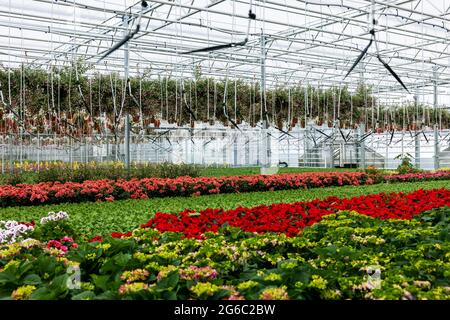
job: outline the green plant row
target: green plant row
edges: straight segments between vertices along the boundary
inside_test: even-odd
[[[187,208],[198,211],[208,208],[214,208],[233,209],[240,206],[245,207],[251,207],[263,204],[268,205],[275,203],[286,203],[312,200],[318,198],[322,199],[331,196],[342,198],[348,198],[356,196],[385,192],[409,192],[420,189],[450,188],[450,181],[430,181],[426,182],[381,184],[365,186],[346,186],[304,190],[304,189],[269,192],[261,192],[234,194],[224,194],[193,197],[156,198],[145,200],[125,200],[110,202],[69,203],[31,207],[0,208],[0,220],[10,220],[27,221],[36,220],[52,211],[64,211],[69,214],[76,230],[88,238],[98,235],[104,235],[114,231],[121,232],[126,232],[149,220],[157,212],[164,212],[175,213],[180,212]]]
[[[53,162],[46,166],[42,164],[40,170],[37,170],[37,163],[29,163],[27,166],[27,171],[23,171],[18,168],[14,168],[14,172],[0,175],[0,184],[7,185],[14,185],[22,183],[33,184],[43,182],[83,182],[87,180],[93,180],[108,179],[112,180],[123,179],[136,178],[140,179],[153,177],[164,178],[175,178],[181,176],[186,176],[197,177],[201,175],[201,169],[198,165],[162,163],[158,164],[148,163],[133,163],[128,171],[122,162],[108,162],[104,163],[100,162],[80,163],[72,164],[65,162]]]
[[[15,164],[12,174],[10,171],[6,162],[6,173],[0,176],[0,185],[14,185],[23,183],[32,184],[43,182],[82,182],[88,180],[108,179],[112,180],[134,178],[140,179],[153,177],[164,178],[175,178],[181,176],[189,176],[193,177],[206,176],[226,176],[255,175],[261,173],[259,167],[249,167],[235,168],[222,166],[212,167],[214,166],[204,167],[198,165],[161,163],[160,164],[146,163],[138,163],[131,165],[129,172],[124,168],[124,164],[120,162],[108,162],[104,163],[100,162],[80,163],[73,164],[62,162],[42,163],[38,171],[37,163],[29,162],[25,165]],[[280,168],[279,173],[325,172],[346,171],[344,172],[359,171],[356,169],[346,169],[334,168],[330,169],[322,168]]]
[[[402,300],[425,299],[450,299],[450,208],[444,207],[415,217],[412,221],[396,220],[380,220],[350,212],[343,212],[325,217],[322,221],[306,229],[297,237],[288,238],[284,235],[246,233],[239,229],[224,226],[218,234],[207,234],[207,240],[183,239],[176,233],[160,233],[152,229],[136,230],[131,238],[123,239],[107,239],[102,243],[97,242],[84,244],[62,256],[58,250],[50,250],[35,242],[3,246],[0,251],[0,298],[7,299],[183,299],[322,299],[333,300],[356,299],[389,299]]]

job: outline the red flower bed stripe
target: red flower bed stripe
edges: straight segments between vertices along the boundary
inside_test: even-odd
[[[382,219],[410,219],[414,216],[437,207],[450,206],[450,190],[442,189],[438,190],[420,190],[407,194],[402,193],[380,194],[356,197],[349,199],[341,199],[334,197],[330,197],[324,200],[318,200],[288,204],[275,204],[268,206],[263,205],[252,208],[240,208],[225,211],[221,209],[207,209],[198,213],[191,210],[187,210],[178,214],[158,213],[145,224],[141,225],[141,228],[154,228],[161,232],[182,232],[185,237],[202,239],[205,232],[217,232],[222,225],[228,225],[240,228],[245,231],[261,233],[268,232],[285,233],[289,236],[296,236],[300,230],[321,220],[324,215],[332,214],[341,210],[356,211],[362,214]],[[115,233],[114,237],[130,236],[130,234]]]
[[[201,177],[197,178],[185,177],[180,177],[173,179],[151,178],[112,181],[111,180],[86,181],[82,183],[66,182],[68,183],[50,182],[31,185],[25,184],[0,186],[0,207],[20,205],[30,205],[55,203],[91,201],[111,201],[119,199],[140,199],[171,196],[186,196],[224,193],[266,191],[335,186],[371,184],[375,182],[371,176],[365,173],[353,172],[316,172],[314,173],[240,176],[228,177]]]

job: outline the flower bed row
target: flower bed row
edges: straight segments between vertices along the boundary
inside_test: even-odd
[[[398,174],[388,175],[384,176],[384,180],[387,182],[413,182],[417,181],[436,180],[446,180],[450,179],[450,171],[446,170],[441,170],[443,171],[427,172],[414,173],[402,174]]]
[[[152,228],[162,232],[181,232],[184,237],[191,238],[204,239],[207,232],[217,232],[222,226],[230,226],[239,228],[247,232],[263,233],[267,232],[284,233],[288,236],[295,236],[304,228],[322,220],[323,216],[335,213],[342,210],[355,211],[362,214],[381,219],[400,219],[409,220],[414,216],[432,209],[450,205],[450,190],[446,189],[420,190],[407,194],[401,193],[379,194],[355,197],[350,199],[331,197],[324,200],[318,200],[288,204],[282,203],[267,206],[263,205],[252,208],[238,208],[233,210],[213,209],[207,209],[197,213],[192,210],[186,210],[178,214],[162,213],[157,213],[146,223],[141,225],[141,228]],[[116,238],[131,236],[131,232],[125,233],[116,232],[111,235]],[[97,236],[94,240],[100,240]]]
[[[14,186],[8,185],[0,186],[0,207],[24,205],[51,204],[69,202],[98,201],[112,201],[122,199],[144,199],[158,197],[183,196],[195,196],[213,194],[282,190],[350,185],[366,185],[383,182],[405,182],[450,179],[450,171],[439,171],[435,172],[381,176],[357,172],[319,172],[309,173],[220,177],[179,177],[174,179],[150,178],[125,180],[121,179],[116,181],[108,180],[87,181],[80,183],[68,182],[64,183],[52,182],[33,184],[21,184]]]
[[[266,175],[260,175],[225,177],[202,177],[194,178],[185,176],[173,179],[151,178],[111,181],[113,180],[86,181],[82,183],[57,183],[21,184],[14,186],[0,186],[0,207],[8,206],[90,201],[111,201],[121,199],[143,199],[156,197],[179,196],[194,196],[210,194],[280,190],[350,185],[374,184],[374,178],[368,174],[355,172],[319,172],[313,173]]]

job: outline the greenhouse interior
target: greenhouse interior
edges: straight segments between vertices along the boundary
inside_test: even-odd
[[[0,0],[0,300],[64,300],[135,299],[158,300],[342,300],[346,299],[415,300],[450,300],[450,273],[450,83],[450,0],[16,0]]]

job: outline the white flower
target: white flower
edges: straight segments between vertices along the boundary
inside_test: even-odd
[[[56,213],[54,212],[49,212],[47,216],[42,218],[41,218],[40,222],[41,224],[45,224],[51,221],[58,221],[66,219],[70,218],[69,217],[69,216],[66,212],[62,211]]]
[[[0,224],[0,244],[12,244],[16,242],[21,240],[27,233],[33,231],[34,227],[23,224],[18,223],[17,221],[10,220],[5,222],[3,220]]]

